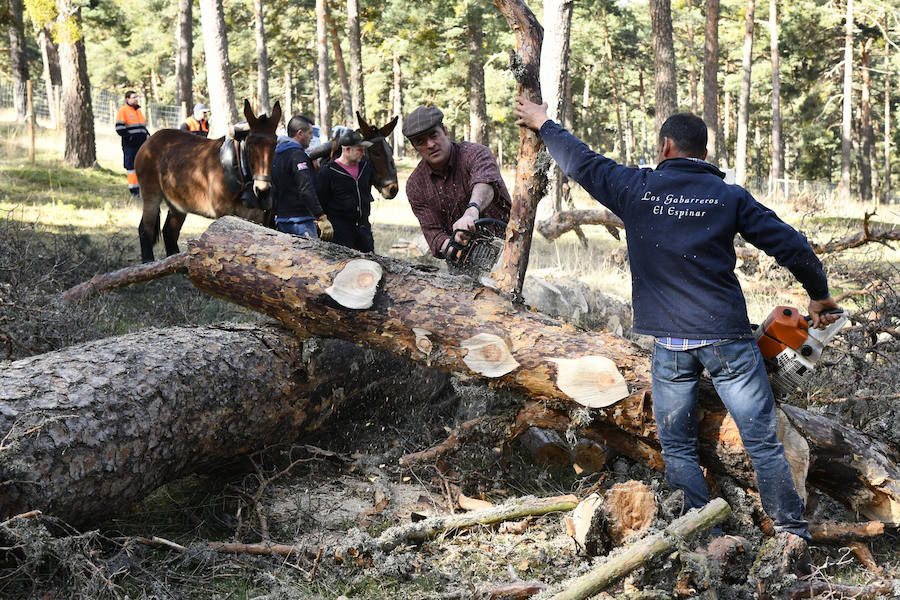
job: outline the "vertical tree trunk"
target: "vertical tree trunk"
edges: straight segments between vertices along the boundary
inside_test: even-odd
[[[655,162],[655,158],[653,154],[654,150],[658,145],[658,141],[650,139],[647,129],[647,117],[646,98],[644,85],[643,68],[639,65],[639,96],[641,119],[641,134],[643,147],[642,152],[646,160],[651,162]]]
[[[92,167],[96,161],[96,145],[90,86],[87,70],[82,27],[80,6],[69,0],[57,0],[57,21],[59,40],[59,49],[62,84],[62,102],[65,112],[65,146],[64,161],[71,166],[81,168]]]
[[[839,201],[847,201],[850,197],[851,160],[852,142],[852,80],[853,58],[853,0],[847,0],[846,14],[844,57],[842,117],[841,138],[841,165],[840,180],[837,195]]]
[[[691,113],[698,114],[698,86],[697,59],[695,51],[695,29],[692,15],[694,7],[693,0],[686,0],[686,6],[688,15],[687,32],[688,35],[689,89]]]
[[[778,0],[769,0],[769,14],[770,44],[772,75],[772,93],[771,97],[772,117],[771,147],[770,192],[778,196],[780,182],[784,177],[784,153],[782,133],[782,123],[780,89],[780,59],[779,55],[777,6]]]
[[[582,96],[580,116],[580,127],[586,139],[590,139],[593,132],[592,121],[589,117],[589,111],[591,99],[590,93],[592,76],[594,71],[594,65],[585,65],[584,84]]]
[[[875,153],[874,144],[874,132],[872,124],[872,113],[869,70],[870,62],[871,38],[862,44],[860,58],[860,76],[859,133],[858,174],[858,183],[859,195],[863,202],[869,202],[876,196],[875,191],[872,165]]]
[[[9,24],[8,28],[10,49],[10,63],[13,79],[13,94],[17,120],[23,121],[27,112],[26,101],[26,83],[29,77],[26,53],[26,46],[23,21],[23,0],[9,0],[8,7]]]
[[[207,83],[211,109],[210,124],[210,137],[215,138],[226,134],[236,121],[237,116],[228,50],[228,46],[224,16],[223,0],[199,0],[207,73]]]
[[[538,156],[544,144],[533,130],[523,126],[520,130],[520,145],[517,161],[516,178],[502,261],[492,274],[499,290],[514,297],[520,297],[528,264],[534,225],[536,205],[545,192],[546,180],[543,170],[535,168]],[[540,82],[540,52],[543,36],[543,29],[524,0],[493,0],[516,36],[516,66],[514,73],[517,80],[517,94],[525,97],[534,102],[541,103]]]
[[[890,202],[891,188],[891,115],[890,111],[891,103],[890,85],[892,75],[890,65],[890,44],[885,42],[884,65],[885,78],[884,89],[884,175],[883,196],[886,204]],[[887,31],[887,15],[885,21],[885,31]]]
[[[735,179],[737,184],[744,186],[747,180],[747,152],[750,102],[752,60],[754,24],[755,0],[747,0],[745,16],[745,31],[742,56],[742,72],[739,106],[737,139],[736,144]]]
[[[653,37],[655,77],[655,104],[656,128],[657,132],[668,117],[677,112],[677,99],[675,59],[672,31],[670,0],[650,0],[650,6]]]
[[[403,86],[402,73],[399,53],[394,51],[392,62],[393,77],[392,96],[393,99],[392,108],[395,115],[403,115]],[[395,158],[403,157],[405,148],[404,147],[405,140],[402,134],[402,125],[398,122],[393,131],[393,146]]]
[[[52,35],[48,27],[45,25],[38,31],[38,40],[41,50],[43,69],[43,75],[48,101],[48,106],[52,117],[55,121],[60,112],[61,107],[57,106],[57,91],[61,85],[61,76],[58,51],[56,46],[52,40]]]
[[[327,0],[316,0],[317,34],[317,62],[318,84],[319,125],[324,138],[330,138],[331,130],[331,119],[332,115],[330,99],[328,42],[327,37],[327,15],[328,9]]]
[[[611,91],[613,96],[616,115],[617,130],[616,135],[616,147],[619,149],[620,155],[616,157],[621,163],[622,158],[621,154],[626,152],[625,147],[621,105],[617,80],[608,27],[606,9],[604,5],[601,10],[602,26],[606,58],[608,67],[611,85]]]
[[[334,53],[334,60],[340,84],[343,113],[344,113],[344,122],[343,124],[354,128],[356,121],[353,111],[350,84],[343,56],[337,24],[332,11],[333,7],[329,4],[329,9],[327,15],[327,20],[329,29],[328,33],[331,40],[332,49]]]
[[[270,113],[270,108],[269,88],[268,79],[268,67],[267,44],[265,34],[265,30],[264,9],[263,0],[254,0],[255,18],[255,27],[257,58],[257,92],[258,98],[257,109],[257,113]]]
[[[548,104],[548,116],[562,124],[564,120],[566,102],[565,93],[566,81],[569,65],[569,54],[571,22],[574,1],[570,0],[544,0],[544,24],[546,28],[541,48],[540,63],[540,77],[541,95]],[[540,220],[549,217],[551,213],[561,211],[562,207],[564,174],[555,162],[551,162],[548,174],[548,193],[540,208]]]
[[[715,165],[720,159],[718,142],[720,137],[718,115],[718,26],[720,5],[718,0],[706,0],[705,19],[705,29],[703,101],[703,117],[707,126],[708,140],[707,147],[708,151],[707,160]]]
[[[467,27],[469,104],[470,122],[470,141],[481,144],[485,144],[486,138],[487,120],[484,73],[483,33],[482,26],[483,15],[482,0],[468,0],[466,20]]]
[[[732,125],[733,121],[732,116],[733,108],[732,97],[730,91],[726,90],[724,92],[724,103],[723,111],[724,115],[723,136],[723,144],[720,151],[726,162],[731,162],[730,154],[728,151],[728,142],[731,138]]]
[[[347,11],[350,53],[350,77],[352,106],[354,113],[358,112],[365,117],[365,100],[363,80],[363,68],[361,48],[361,38],[358,0],[347,0]]]
[[[284,109],[285,121],[287,121],[294,115],[293,96],[293,87],[294,87],[292,66],[289,64],[285,66],[284,77],[284,100],[285,98]]]
[[[192,12],[193,0],[177,0],[177,24],[175,29],[176,41],[175,80],[175,103],[182,108],[184,118],[191,112],[193,104],[193,76],[192,63],[193,41],[193,16]]]

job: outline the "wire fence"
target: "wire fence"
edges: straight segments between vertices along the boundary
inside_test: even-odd
[[[124,104],[124,94],[95,88],[91,92],[92,109],[95,122],[104,126],[114,125],[117,110]],[[55,126],[61,117],[58,110],[60,95],[58,85],[49,95],[46,85],[35,83],[32,90],[32,100],[36,119],[49,122]],[[180,106],[148,102],[141,107],[151,130],[179,127],[184,118]],[[0,82],[0,108],[14,108],[14,86],[8,82]]]

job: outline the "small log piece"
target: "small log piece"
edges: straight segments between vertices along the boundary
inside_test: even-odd
[[[562,466],[571,464],[571,450],[556,430],[537,427],[530,427],[517,438],[522,447],[531,455],[535,463],[544,466]]]
[[[604,504],[604,509],[607,515],[608,532],[615,545],[619,545],[627,538],[637,533],[641,533],[650,527],[657,512],[657,505],[652,491],[643,483],[633,480],[614,485],[606,494]]]
[[[603,445],[586,438],[580,438],[572,451],[573,467],[577,474],[588,474],[600,472],[605,467],[607,460],[607,452]]]
[[[884,575],[884,569],[877,564],[868,546],[863,541],[851,541],[848,545],[854,555],[865,568],[878,578]]]
[[[816,523],[810,523],[809,528],[813,542],[821,544],[841,544],[856,540],[861,540],[879,536],[884,533],[884,523],[879,521],[871,521],[863,523],[843,523],[831,521]]]
[[[607,518],[603,506],[603,499],[599,494],[595,493],[590,495],[579,503],[570,517],[567,517],[565,523],[568,534],[573,538],[579,550],[590,556],[595,556],[608,551],[612,546],[607,530]]]
[[[750,583],[755,586],[759,598],[765,600],[773,597],[773,589],[776,584],[792,573],[798,562],[806,551],[806,543],[798,536],[777,535],[767,538],[763,543],[751,568],[749,579]]]

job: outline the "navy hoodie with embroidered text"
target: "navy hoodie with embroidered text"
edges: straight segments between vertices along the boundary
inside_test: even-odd
[[[661,162],[656,169],[626,167],[595,152],[555,122],[547,120],[539,132],[552,156],[567,175],[579,183],[590,195],[622,219],[625,227],[632,280],[632,301],[634,312],[634,331],[644,334],[695,339],[752,338],[744,297],[734,270],[737,263],[733,240],[737,234],[772,257],[800,281],[812,300],[828,298],[828,285],[822,266],[805,237],[752,197],[743,187],[725,183],[722,171],[703,160],[679,157]]]

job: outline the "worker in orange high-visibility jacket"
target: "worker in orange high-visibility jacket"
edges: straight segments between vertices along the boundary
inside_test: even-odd
[[[188,117],[180,127],[181,131],[186,131],[198,136],[208,137],[209,131],[209,125],[208,120],[209,108],[204,104],[196,104],[193,109],[193,115]]]
[[[137,176],[134,169],[134,160],[139,148],[149,136],[147,128],[147,120],[140,109],[137,92],[127,91],[125,95],[125,105],[118,110],[115,124],[116,132],[121,136],[124,159],[124,167],[126,171],[129,191],[134,196],[139,196],[140,192]]]

